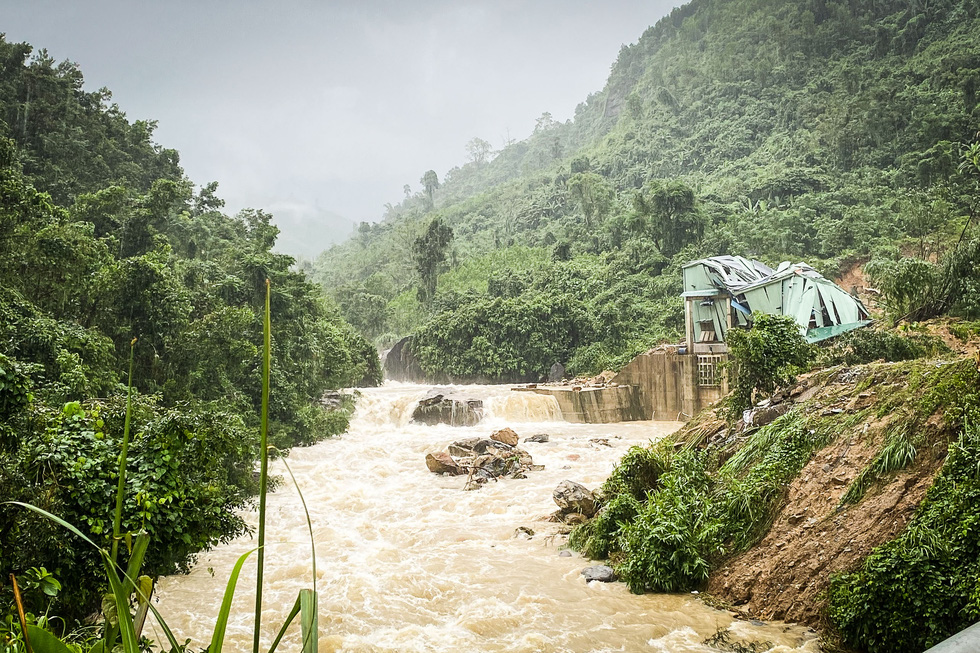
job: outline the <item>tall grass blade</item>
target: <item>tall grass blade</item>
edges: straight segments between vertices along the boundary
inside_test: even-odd
[[[316,593],[317,583],[315,542],[310,514],[303,494],[295,476],[288,464],[284,456],[280,458],[287,471],[298,494],[302,504],[310,537],[312,557],[312,580],[313,592]]]
[[[301,597],[297,595],[297,599],[294,605],[279,631],[268,652],[269,653],[274,653],[286,632],[288,627],[296,616],[301,612]]]
[[[140,653],[139,647],[131,614],[129,610],[129,593],[125,591],[124,586],[116,570],[116,564],[104,550],[100,549],[107,576],[116,607],[118,618],[118,626],[122,640],[122,644],[124,653]]]
[[[262,590],[263,580],[266,505],[268,462],[268,415],[271,357],[271,312],[270,308],[271,282],[267,277],[266,286],[264,321],[264,341],[261,416],[260,449],[260,488],[258,538],[258,552],[253,643],[253,653],[259,653],[259,645],[261,629]]]
[[[121,536],[121,520],[125,491],[126,469],[130,434],[133,366],[135,345],[137,338],[132,338],[129,367],[128,387],[123,439],[119,460],[118,481],[111,550],[112,563],[116,563],[118,559],[118,547]]]
[[[144,531],[138,535],[132,548],[132,552],[128,562],[124,580],[124,586],[127,596],[131,594],[136,585],[136,580],[139,575],[143,560],[149,545],[150,537],[148,533]]]
[[[302,653],[317,653],[318,649],[317,593],[313,590],[307,589],[300,590],[299,598],[301,606],[301,623],[303,642]]]
[[[212,636],[211,644],[207,650],[210,653],[221,653],[224,638],[231,609],[232,602],[241,570],[248,557],[256,549],[253,549],[240,556],[235,565],[229,578],[219,611],[218,618]]]

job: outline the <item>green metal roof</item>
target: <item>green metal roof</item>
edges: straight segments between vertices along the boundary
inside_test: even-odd
[[[872,323],[872,320],[863,320],[861,321],[809,329],[805,335],[807,342],[811,344],[866,326]]]

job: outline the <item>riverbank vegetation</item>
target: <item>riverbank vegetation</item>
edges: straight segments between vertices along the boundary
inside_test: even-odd
[[[197,188],[183,176],[177,153],[152,142],[153,123],[128,121],[107,90],[87,93],[78,67],[0,38],[0,333],[0,496],[38,506],[70,521],[95,541],[105,541],[112,531],[112,503],[126,411],[126,372],[134,337],[131,424],[123,532],[148,531],[155,544],[146,554],[143,572],[151,576],[185,570],[195,553],[247,531],[240,514],[257,490],[252,469],[258,450],[257,432],[262,401],[261,354],[266,279],[271,280],[273,325],[269,441],[282,451],[345,430],[350,408],[329,414],[318,402],[326,389],[377,383],[381,372],[374,348],[342,319],[336,306],[292,267],[293,260],[272,250],[278,231],[269,214],[257,209],[226,216],[214,182]],[[99,610],[106,586],[99,556],[39,516],[3,505],[0,514],[0,596],[10,606],[9,573],[39,578],[26,592],[67,627]],[[61,586],[50,599],[54,580]]]
[[[887,293],[890,318],[919,320],[946,313],[974,318],[980,314],[977,251],[978,167],[980,16],[973,0],[946,0],[932,4],[782,0],[719,2],[696,0],[678,8],[621,50],[605,86],[578,106],[572,119],[561,123],[545,112],[530,136],[493,152],[473,146],[469,163],[445,173],[387,210],[381,222],[362,225],[351,241],[331,248],[316,263],[314,277],[337,296],[345,316],[382,347],[413,333],[421,367],[430,373],[508,380],[541,378],[557,360],[575,375],[615,369],[637,352],[682,335],[682,306],[676,299],[680,264],[704,256],[739,253],[774,265],[783,260],[806,260],[831,278],[866,262],[874,284]],[[436,221],[453,234],[434,249],[413,247]],[[507,321],[506,337],[480,325],[484,321]],[[529,351],[529,361],[516,361],[514,351]]]
[[[792,620],[828,627],[849,646],[868,651],[922,651],[977,620],[976,544],[972,525],[980,516],[975,499],[980,416],[980,369],[974,356],[958,357],[933,338],[931,347],[942,356],[906,360],[900,347],[898,361],[829,366],[810,373],[798,384],[781,389],[766,407],[754,410],[755,423],[726,422],[723,408],[705,411],[676,434],[650,446],[632,448],[600,490],[603,504],[595,519],[573,530],[568,544],[589,557],[612,559],[620,576],[634,592],[707,590],[725,605],[740,606],[761,617]],[[925,337],[917,336],[907,345],[920,346]],[[908,622],[924,626],[909,633]]]

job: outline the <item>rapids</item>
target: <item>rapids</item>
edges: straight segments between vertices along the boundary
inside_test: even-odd
[[[597,488],[630,446],[661,438],[679,426],[673,422],[641,422],[601,425],[563,423],[553,397],[510,391],[508,386],[460,386],[485,402],[486,417],[475,427],[425,426],[410,424],[411,409],[429,387],[393,384],[363,391],[348,433],[308,448],[295,448],[288,459],[310,509],[315,539],[321,651],[464,652],[712,651],[700,643],[721,628],[730,628],[734,638],[772,641],[775,651],[818,651],[816,636],[802,628],[778,623],[755,625],[710,608],[688,595],[631,595],[623,584],[586,583],[579,572],[591,563],[576,554],[569,558],[557,555],[565,539],[555,535],[556,525],[539,520],[556,509],[550,494],[558,483],[567,478]],[[266,649],[302,587],[310,587],[312,555],[302,504],[279,461],[270,470],[288,479],[269,497],[262,639]],[[228,576],[237,558],[256,544],[247,536],[202,555],[190,574],[160,579],[156,605],[181,642],[189,637],[195,650],[208,644]],[[440,477],[426,470],[424,454],[442,449],[453,440],[489,434],[507,425],[521,435],[522,445],[545,470],[528,473],[528,479],[504,479],[473,491],[462,491],[465,477]],[[225,642],[225,651],[250,652],[255,570],[254,554],[243,570]],[[298,626],[294,626],[279,650],[298,650]],[[541,432],[550,434],[549,443],[522,443],[524,437]],[[157,625],[149,623],[146,635],[159,642],[165,641]],[[514,537],[519,525],[534,529],[531,540]],[[611,447],[589,441],[605,438]]]

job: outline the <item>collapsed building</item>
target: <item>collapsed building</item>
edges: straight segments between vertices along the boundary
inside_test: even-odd
[[[860,301],[804,263],[791,264],[783,261],[775,271],[759,261],[736,256],[720,256],[690,262],[683,267],[683,296],[685,300],[686,334],[688,347],[694,352],[726,352],[725,341],[728,330],[734,326],[749,328],[753,312],[790,316],[796,321],[807,341],[814,343],[869,324],[868,312]]]
[[[728,356],[726,337],[731,328],[751,327],[753,312],[791,316],[798,325],[801,334],[812,344],[870,324],[868,311],[860,301],[804,263],[782,263],[774,270],[761,262],[737,256],[718,256],[694,261],[683,266],[683,297],[685,301],[685,341],[678,345],[664,345],[636,357],[613,378],[609,387],[596,392],[546,390],[557,398],[565,418],[571,421],[596,422],[645,419],[682,420],[723,398],[729,391],[723,368]]]

